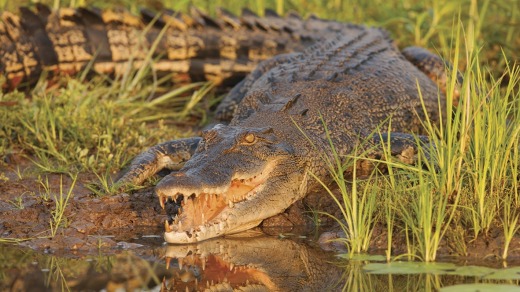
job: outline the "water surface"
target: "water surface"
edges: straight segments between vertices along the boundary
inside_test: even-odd
[[[503,291],[519,291],[520,268],[497,268],[456,265],[452,263],[439,263],[424,265],[418,263],[384,262],[371,262],[364,260],[345,260],[333,253],[323,251],[310,239],[298,237],[286,238],[249,235],[215,239],[193,245],[165,245],[159,236],[143,236],[132,242],[120,242],[117,249],[100,250],[87,252],[67,251],[39,252],[18,246],[0,245],[0,291],[140,291],[144,290],[165,291],[365,291],[437,291],[442,288],[447,289],[454,285],[479,283],[484,284],[502,284],[502,286],[490,286],[468,287],[470,291],[497,291],[501,288],[508,288]],[[460,286],[455,286],[453,291],[462,291]]]

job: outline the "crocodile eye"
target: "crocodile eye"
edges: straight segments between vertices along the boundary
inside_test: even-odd
[[[252,144],[256,142],[256,136],[254,134],[250,133],[248,133],[248,134],[244,136],[243,141],[244,142],[247,144]]]

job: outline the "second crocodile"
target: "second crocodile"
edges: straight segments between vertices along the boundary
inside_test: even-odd
[[[217,115],[222,122],[198,137],[171,141],[153,147],[138,156],[120,181],[139,183],[166,167],[174,172],[162,179],[155,188],[162,206],[173,201],[171,218],[166,223],[165,241],[172,243],[196,242],[210,238],[243,231],[258,225],[262,220],[283,212],[290,206],[320,186],[316,178],[327,184],[332,183],[325,158],[332,158],[335,152],[341,157],[346,157],[367,139],[372,145],[377,144],[377,130],[391,135],[383,135],[392,145],[392,153],[398,155],[413,148],[413,136],[407,133],[423,133],[422,122],[427,116],[438,123],[443,115],[437,109],[444,108],[445,98],[440,88],[445,77],[444,64],[440,58],[422,49],[414,47],[399,51],[385,32],[379,29],[352,25],[347,33],[343,33],[328,41],[311,47],[304,52],[277,56],[260,64],[247,78],[236,86],[217,109]]]

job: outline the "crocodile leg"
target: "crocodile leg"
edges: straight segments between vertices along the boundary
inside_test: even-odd
[[[143,183],[148,178],[164,169],[177,170],[181,168],[185,162],[189,160],[197,148],[201,138],[199,137],[195,137],[191,138],[187,138],[169,141],[156,145],[141,153],[134,159],[126,172],[118,179],[117,184],[125,184],[129,183],[138,185]]]
[[[442,59],[437,55],[432,53],[425,49],[420,47],[410,46],[401,51],[404,57],[435,82],[440,89],[446,94],[448,78],[446,68],[452,68],[452,65]],[[455,91],[453,96],[454,100],[454,105],[457,105],[460,94],[459,89],[455,87]],[[462,75],[457,72],[457,77],[459,84],[462,84]]]
[[[268,71],[277,66],[284,63],[289,63],[302,53],[290,53],[288,54],[282,54],[266,60],[260,63],[246,78],[236,85],[222,101],[216,109],[215,116],[218,121],[222,123],[229,122],[233,118],[236,108],[241,101],[250,90],[253,84]]]
[[[396,158],[403,163],[408,164],[413,164],[417,162],[417,157],[418,147],[423,147],[422,149],[426,152],[426,156],[429,157],[429,149],[432,147],[427,136],[423,136],[404,133],[395,132],[393,133],[384,133],[380,135],[374,135],[371,142],[373,146],[368,156],[373,159],[379,160],[384,158],[385,154],[385,148],[390,147],[389,151],[391,156]],[[357,167],[357,176],[360,177],[369,176],[377,165],[371,160],[364,160],[362,159],[358,161]],[[351,174],[347,173],[347,177]]]
[[[427,136],[409,134],[405,133],[394,132],[389,134],[385,133],[373,137],[373,142],[376,147],[374,155],[382,157],[384,153],[383,147],[390,146],[390,152],[391,156],[398,158],[401,162],[409,164],[415,163],[415,156],[417,153],[418,147],[426,147],[426,151],[430,147],[431,147],[429,139]],[[420,145],[416,144],[419,143]]]

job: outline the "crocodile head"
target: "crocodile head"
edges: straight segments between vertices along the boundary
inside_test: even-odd
[[[195,153],[182,169],[164,178],[155,188],[163,208],[166,202],[174,202],[174,212],[165,224],[165,240],[170,243],[181,243],[198,242],[206,239],[247,230],[259,224],[262,220],[282,212],[303,195],[306,177],[304,168],[297,163],[298,159],[290,143],[277,137],[276,132],[273,128],[255,128],[217,125],[212,129],[203,133],[201,141]]]

